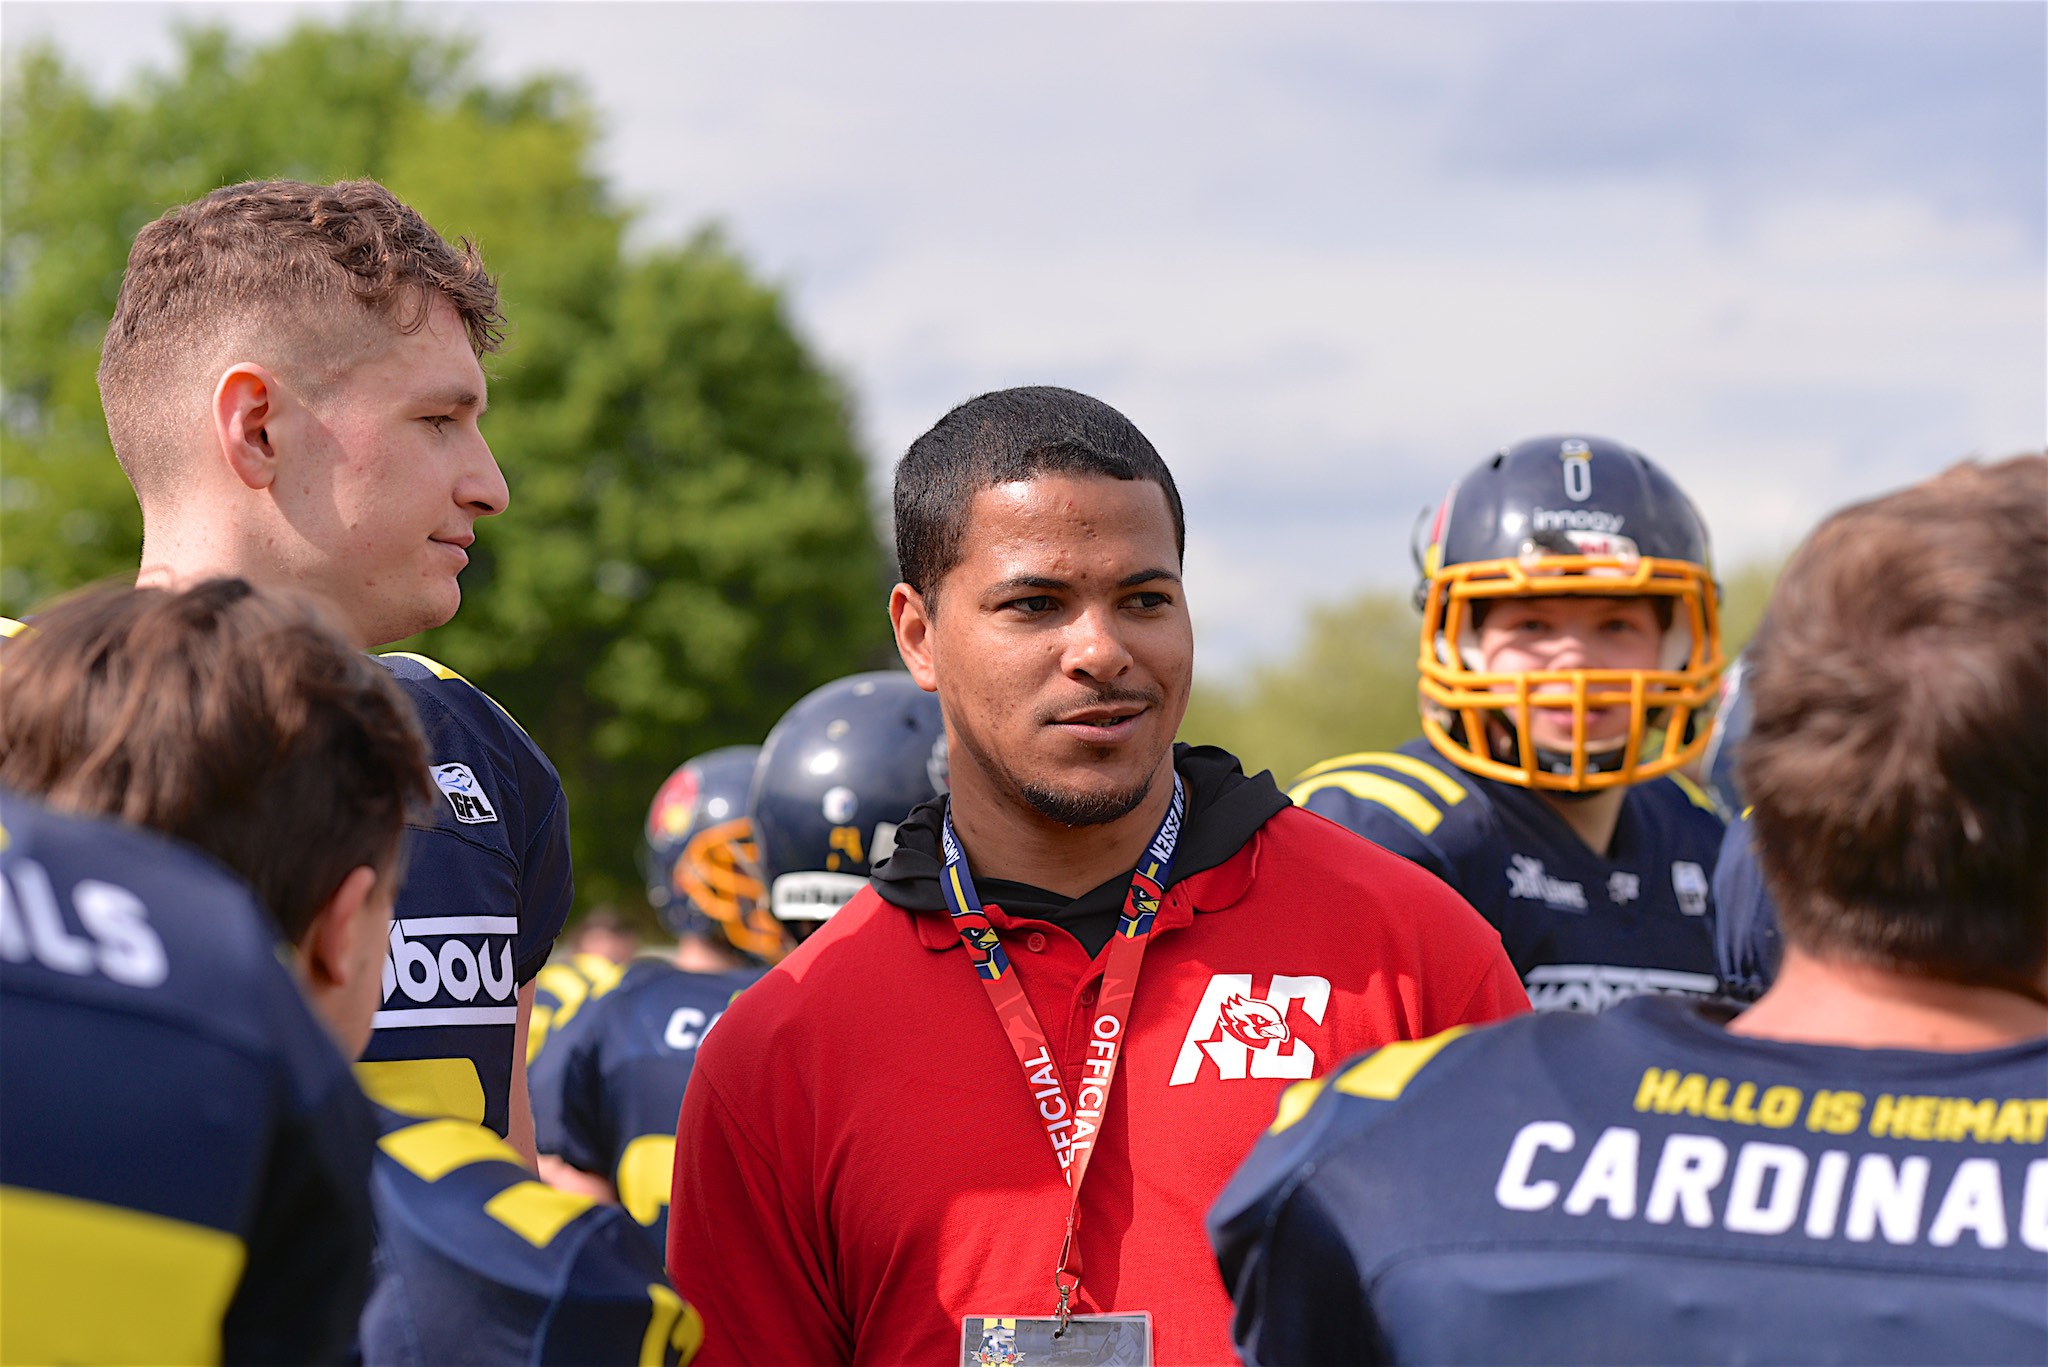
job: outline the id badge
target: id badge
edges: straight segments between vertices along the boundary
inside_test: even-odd
[[[1153,1351],[1149,1312],[1106,1314],[1074,1314],[1063,1334],[1054,1337],[1060,1326],[1054,1316],[970,1316],[963,1318],[962,1367],[1153,1367]]]

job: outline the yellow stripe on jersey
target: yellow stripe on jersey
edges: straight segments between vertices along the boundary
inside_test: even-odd
[[[430,1118],[446,1117],[481,1125],[485,1115],[485,1093],[475,1062],[467,1058],[426,1059],[359,1062],[353,1067],[359,1086],[370,1099],[404,1115]]]
[[[1324,1077],[1296,1083],[1287,1088],[1282,1095],[1275,1120],[1269,1128],[1268,1133],[1277,1134],[1292,1126],[1307,1114],[1326,1086],[1328,1079]]]
[[[640,1367],[687,1367],[702,1346],[704,1326],[698,1311],[666,1285],[649,1283],[647,1290],[651,1305],[649,1324],[643,1339],[639,1360]]]
[[[19,1187],[0,1187],[0,1360],[9,1363],[212,1363],[221,1360],[221,1322],[247,1261],[243,1243],[230,1233],[156,1215]]]
[[[416,652],[386,652],[387,657],[407,659],[425,667],[439,679],[464,683],[468,682],[461,674],[431,658]]]
[[[596,1204],[589,1198],[548,1187],[537,1181],[516,1182],[485,1203],[484,1211],[537,1247],[546,1247],[567,1224]]]
[[[1449,807],[1466,799],[1467,790],[1456,781],[1422,760],[1395,752],[1362,752],[1318,763],[1296,777],[1295,784],[1340,768],[1363,766],[1379,767],[1411,777],[1431,788]]]
[[[409,1126],[380,1137],[379,1144],[392,1158],[424,1180],[432,1182],[461,1167],[488,1161],[522,1162],[517,1152],[496,1134],[477,1125],[455,1120],[442,1119]]]
[[[1305,806],[1314,793],[1330,788],[1337,788],[1361,799],[1374,802],[1389,809],[1421,834],[1428,836],[1440,823],[1444,815],[1431,801],[1399,781],[1383,775],[1344,770],[1326,774],[1298,783],[1288,791],[1288,798],[1297,806]]]
[[[29,629],[26,623],[8,617],[0,616],[0,639],[11,638]]]
[[[640,1224],[651,1226],[656,1222],[671,1196],[676,1142],[673,1135],[644,1135],[628,1144],[619,1162],[616,1174],[616,1184],[621,1203]]]
[[[1685,793],[1693,805],[1718,814],[1719,810],[1710,796],[1694,782],[1682,773],[1674,770],[1668,775]]]
[[[1364,1098],[1390,1101],[1398,1098],[1415,1076],[1446,1045],[1472,1028],[1463,1024],[1426,1039],[1396,1042],[1385,1046],[1344,1073],[1336,1083],[1338,1092]]]
[[[441,680],[459,682],[475,689],[475,685],[453,669],[427,656],[413,652],[397,651],[384,653],[386,658],[400,658],[412,661],[424,667]],[[475,690],[480,694],[524,735],[527,734],[521,724],[506,709],[487,693],[480,689]]]
[[[534,1063],[552,1028],[554,1009],[550,1006],[536,1001],[530,1011],[526,1049],[526,1063],[530,1066]]]
[[[591,998],[601,997],[618,985],[625,971],[625,967],[602,955],[589,952],[579,952],[571,956],[571,963],[591,984]]]
[[[550,962],[535,977],[537,989],[551,994],[558,1001],[552,1012],[550,1029],[567,1025],[585,1002],[605,995],[622,980],[625,968],[600,955],[579,952],[567,962]],[[529,1044],[529,1061],[538,1048]]]

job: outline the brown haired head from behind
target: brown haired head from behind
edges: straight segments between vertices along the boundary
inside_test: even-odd
[[[61,602],[35,618],[32,628],[0,645],[0,784],[64,812],[116,818],[163,832],[204,850],[246,881],[297,950],[298,969],[316,1010],[347,1047],[359,1052],[374,1014],[405,825],[434,795],[414,710],[383,668],[346,644],[314,601],[301,595],[257,590],[241,580],[210,580],[183,591],[102,587]]]
[[[2048,457],[2028,456],[1989,466],[1964,464],[1918,486],[1836,513],[1817,529],[1785,569],[1750,655],[1754,721],[1738,764],[1766,877],[1779,905],[1788,951],[1926,980],[2048,998],[2048,565]]]
[[[504,329],[496,285],[468,240],[452,245],[385,187],[364,179],[320,187],[288,180],[232,185],[169,211],[137,234],[103,347],[98,381],[113,448],[141,503],[144,519],[143,582],[172,584],[220,574],[319,591],[337,604],[345,631],[359,644],[380,644],[447,621],[460,599],[456,584],[477,519],[504,510],[506,487],[477,425],[486,403],[481,357],[497,347]]]

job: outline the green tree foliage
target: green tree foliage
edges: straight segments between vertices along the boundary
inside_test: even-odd
[[[168,207],[245,178],[379,178],[446,234],[477,239],[500,282],[512,329],[508,347],[489,362],[492,407],[484,426],[514,494],[508,515],[480,525],[462,611],[452,624],[409,644],[464,672],[517,715],[560,767],[570,799],[583,900],[640,905],[632,857],[646,803],[671,766],[713,745],[754,741],[809,687],[887,656],[883,557],[843,390],[794,335],[783,303],[715,232],[636,254],[622,249],[628,218],[593,171],[594,118],[576,87],[550,77],[499,87],[476,75],[468,46],[379,10],[336,25],[305,24],[269,46],[243,46],[218,29],[188,32],[178,68],[101,99],[51,52],[32,49],[7,65],[0,187],[7,213],[0,282],[0,612],[18,613],[55,592],[136,567],[140,520],[107,443],[92,375],[133,233]]]
[[[1311,607],[1302,643],[1290,659],[1254,666],[1241,681],[1198,681],[1181,732],[1182,740],[1220,745],[1238,755],[1248,772],[1269,767],[1283,786],[1314,762],[1349,753],[1393,748],[1420,734],[1417,699],[1420,617],[1405,594],[1376,590],[1336,604]],[[1723,580],[1723,644],[1730,660],[1748,643],[1756,628],[1781,564],[1766,562],[1740,568]]]

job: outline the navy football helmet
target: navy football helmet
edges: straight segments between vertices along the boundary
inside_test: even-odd
[[[1640,453],[1617,443],[1593,437],[1544,437],[1506,447],[1458,482],[1438,509],[1426,547],[1417,547],[1422,577],[1416,595],[1423,614],[1419,667],[1423,730],[1440,753],[1468,772],[1533,789],[1580,793],[1627,785],[1670,772],[1701,754],[1723,660],[1707,530],[1691,502],[1673,481]],[[1661,598],[1669,607],[1656,669],[1567,669],[1489,674],[1479,653],[1478,619],[1495,599],[1568,596]],[[1539,749],[1532,739],[1532,708],[1570,711],[1574,741],[1570,753]],[[1587,743],[1587,714],[1615,706],[1631,711],[1626,739],[1603,749]]]
[[[845,904],[866,883],[870,870],[894,849],[895,831],[912,808],[946,790],[946,748],[939,702],[902,672],[859,673],[823,686],[796,703],[770,732],[755,771],[749,804],[760,876],[774,916],[802,938]]]
[[[669,931],[677,936],[700,935],[724,942],[751,959],[773,963],[787,950],[779,925],[766,911],[761,884],[752,871],[754,858],[746,805],[759,746],[733,746],[707,752],[680,765],[660,787],[647,814],[641,861],[648,899]]]

